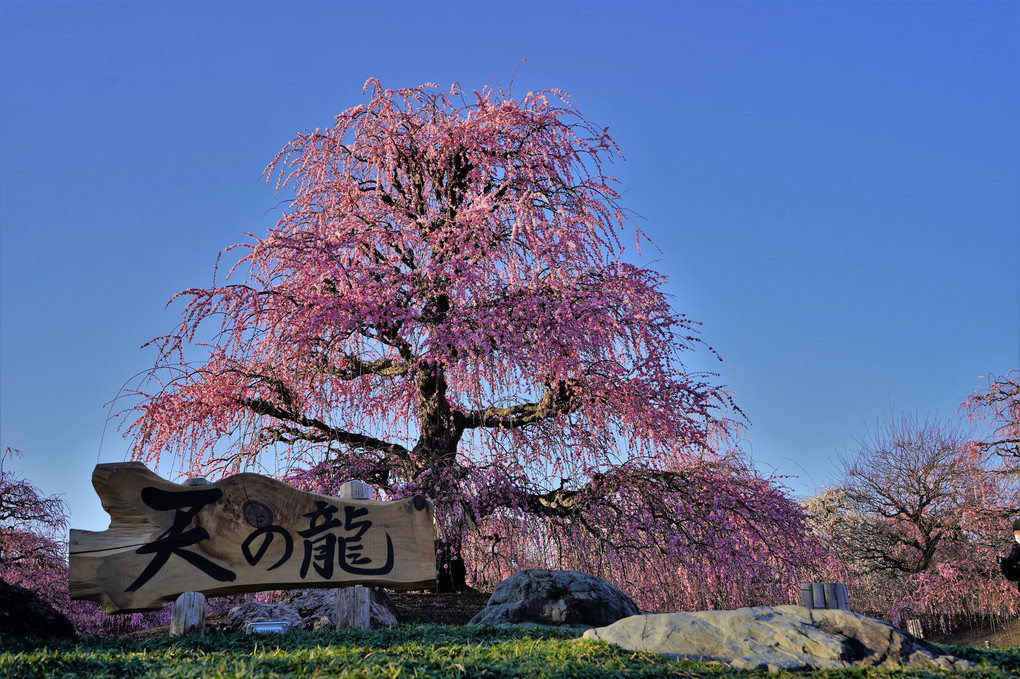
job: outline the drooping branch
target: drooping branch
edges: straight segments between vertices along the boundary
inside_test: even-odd
[[[644,469],[619,470],[609,474],[603,473],[593,474],[590,481],[577,488],[567,488],[567,479],[562,480],[559,488],[542,493],[533,493],[526,496],[527,507],[532,513],[549,517],[568,518],[584,513],[597,501],[619,510],[613,503],[613,498],[622,491],[653,490],[660,494],[664,491],[675,491],[681,489],[690,482],[690,474],[685,472]]]
[[[1020,370],[1014,369],[1005,375],[999,376],[989,375],[986,387],[972,395],[963,405],[972,421],[983,421],[992,428],[990,435],[975,442],[980,449],[998,454],[1004,461],[1004,473],[1015,474],[1020,470],[1020,463],[1015,462],[1020,459]]]
[[[8,446],[0,456],[0,572],[17,562],[39,558],[60,559],[60,542],[66,534],[67,520],[67,505],[60,496],[46,496],[29,480],[18,471],[12,470],[9,465],[12,458],[21,457],[21,452]]]
[[[753,541],[771,552],[770,537],[764,531],[788,531],[791,536],[796,534],[803,517],[794,512],[788,500],[767,482],[746,470],[714,464],[693,466],[683,470],[665,470],[635,467],[593,474],[589,481],[578,487],[569,488],[569,479],[562,479],[558,489],[525,494],[523,502],[528,513],[555,521],[576,522],[613,549],[653,547],[665,553],[678,542],[711,550],[730,540]],[[776,549],[774,557],[782,561],[790,559],[784,549]]]
[[[867,540],[858,547],[860,558],[865,559],[871,571],[896,571],[909,574],[922,573],[932,565],[938,552],[938,548],[943,536],[940,534],[924,536],[924,541],[890,535],[888,531],[882,533],[876,532],[869,533],[861,532]],[[899,547],[905,547],[909,551],[903,552]]]

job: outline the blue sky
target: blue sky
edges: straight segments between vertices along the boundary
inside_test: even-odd
[[[761,469],[787,475],[790,490],[803,497],[831,479],[834,459],[891,407],[956,417],[959,403],[982,384],[979,376],[1020,367],[1020,3],[1006,1],[710,2],[61,2],[0,0],[0,445],[23,450],[22,470],[47,493],[65,494],[74,527],[101,531],[109,523],[88,480],[96,462],[124,460],[128,445],[106,422],[105,404],[155,356],[139,346],[174,326],[180,309],[163,305],[178,289],[209,284],[218,251],[272,225],[277,201],[260,170],[295,133],[330,124],[335,114],[361,101],[365,79],[377,76],[387,88],[457,81],[470,90],[496,76],[506,84],[516,69],[515,92],[557,87],[572,93],[585,117],[610,129],[627,159],[612,170],[660,252],[643,252],[667,276],[676,309],[702,322],[703,339],[725,359],[719,364],[706,352],[690,358],[691,368],[716,370],[749,418],[749,448]]]

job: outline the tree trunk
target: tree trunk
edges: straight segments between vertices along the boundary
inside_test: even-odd
[[[456,497],[460,490],[456,450],[464,430],[446,397],[447,385],[443,369],[439,365],[426,363],[421,366],[417,380],[419,404],[421,435],[412,453],[418,464],[432,470],[431,476],[425,485],[442,489],[441,494],[449,498]],[[436,561],[439,592],[476,591],[466,583],[467,570],[461,557],[461,544],[460,537],[445,536],[438,549]],[[437,512],[442,511],[443,503],[437,502]]]
[[[471,591],[476,591],[474,587],[469,586],[466,581],[467,570],[463,559],[460,554],[460,546],[459,542],[455,545],[448,541],[441,544],[437,552],[438,592],[445,593]]]

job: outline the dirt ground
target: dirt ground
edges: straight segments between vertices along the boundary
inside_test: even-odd
[[[982,625],[970,628],[957,629],[950,634],[926,634],[926,640],[945,645],[957,645],[977,647],[1020,647],[1020,618],[992,627]]]
[[[466,625],[472,617],[483,609],[487,604],[490,594],[478,592],[442,593],[386,592],[395,605],[397,621],[401,623],[421,623],[451,625]]]

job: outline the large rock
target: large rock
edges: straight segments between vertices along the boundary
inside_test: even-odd
[[[0,579],[0,638],[8,636],[59,637],[68,638],[76,636],[74,626],[67,618],[34,592],[18,585],[12,584]]]
[[[244,631],[250,622],[287,621],[292,629],[310,630],[333,629],[336,624],[336,608],[337,590],[332,588],[288,590],[281,595],[278,603],[265,603],[253,600],[232,609],[222,627],[223,631]],[[383,589],[370,588],[370,627],[377,628],[396,624],[395,608]]]
[[[332,629],[336,626],[336,612],[337,590],[332,588],[324,589],[311,588],[285,591],[280,597],[280,601],[295,606],[301,618],[300,628],[309,630]],[[374,629],[397,624],[394,604],[382,588],[368,588],[370,605],[369,626]]]
[[[606,627],[586,631],[583,638],[606,641],[627,649],[656,652],[672,658],[720,662],[736,669],[757,669],[798,671],[859,665],[881,667],[923,667],[947,669],[965,669],[973,665],[884,622],[842,610],[811,610],[798,606],[776,606],[733,610],[642,615],[624,619]]]
[[[497,625],[501,624],[579,627],[592,627],[609,625],[622,618],[639,614],[638,608],[628,596],[612,585],[592,575],[577,571],[559,571],[543,569],[529,569],[519,572],[502,582],[493,592],[486,607],[471,619],[470,625]]]
[[[289,623],[291,628],[300,628],[302,620],[296,608],[290,604],[284,603],[267,603],[253,600],[231,609],[223,626],[223,631],[244,631],[251,622],[285,621]]]

